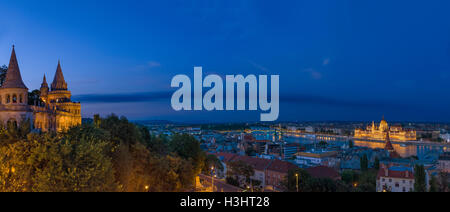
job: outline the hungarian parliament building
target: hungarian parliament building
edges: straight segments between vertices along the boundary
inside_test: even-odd
[[[365,129],[355,129],[354,136],[356,138],[376,140],[386,140],[387,134],[386,132],[389,132],[388,136],[393,140],[402,141],[413,141],[417,140],[417,138],[416,131],[412,130],[406,130],[404,129],[400,126],[393,126],[389,127],[387,121],[383,118],[379,125],[377,126],[374,122]]]
[[[62,132],[74,126],[80,125],[82,121],[81,112],[81,104],[76,102],[71,102],[71,93],[68,89],[67,84],[63,75],[60,63],[58,63],[54,79],[49,88],[44,74],[40,90],[39,100],[29,101],[28,97],[29,91],[27,87],[23,82],[15,52],[14,45],[13,47],[9,64],[6,74],[6,77],[0,88],[0,126],[4,126],[13,123],[18,126],[25,121],[29,122],[33,128],[44,132],[51,131]]]

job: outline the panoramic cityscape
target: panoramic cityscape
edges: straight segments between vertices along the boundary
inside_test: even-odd
[[[309,1],[274,3],[255,1],[151,1],[127,3],[123,1],[66,1],[43,0],[39,2],[3,1],[0,5],[4,10],[0,34],[0,192],[125,192],[178,193],[173,198],[178,208],[199,207],[210,209],[220,207],[277,207],[281,204],[276,194],[306,192],[450,192],[450,103],[448,82],[450,75],[450,23],[449,2],[414,3],[379,1],[375,2],[329,1],[325,4]],[[213,192],[224,195],[225,202],[216,196],[203,196]]]

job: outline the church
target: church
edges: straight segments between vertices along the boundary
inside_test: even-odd
[[[44,75],[40,90],[40,100],[28,103],[28,89],[22,79],[16,55],[14,46],[13,46],[9,64],[7,71],[5,80],[0,88],[0,124],[6,126],[9,121],[19,125],[25,121],[30,121],[33,129],[45,132],[51,131],[60,132],[64,131],[70,128],[81,124],[81,103],[71,102],[71,93],[64,78],[59,60],[53,81],[49,88]]]
[[[375,125],[375,122],[372,122],[372,125],[367,126],[366,130],[362,129],[355,129],[354,136],[356,138],[366,139],[381,140],[385,140],[389,138],[393,139],[397,141],[415,141],[417,136],[416,135],[416,131],[412,130],[406,130],[404,129],[400,126],[392,126],[390,127],[386,120],[383,118],[379,125]]]

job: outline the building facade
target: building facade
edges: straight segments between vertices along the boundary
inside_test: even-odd
[[[417,140],[417,138],[416,131],[412,130],[406,130],[404,129],[400,126],[395,126],[389,127],[387,121],[383,118],[379,125],[377,126],[374,122],[365,129],[355,129],[354,136],[356,138],[368,139],[379,140],[385,140],[386,138],[386,131],[388,131],[391,139],[399,141],[413,141]]]
[[[450,153],[448,152],[445,153],[439,156],[438,161],[438,168],[441,172],[450,173]]]
[[[12,123],[18,125],[26,121],[30,122],[33,128],[44,132],[51,131],[60,132],[81,124],[81,103],[76,103],[71,101],[71,93],[68,88],[62,72],[61,66],[59,60],[54,79],[50,87],[47,85],[45,74],[41,86],[39,99],[29,103],[28,94],[28,89],[22,79],[14,47],[13,47],[10,60],[5,80],[0,88],[0,122],[4,126]]]
[[[407,167],[399,166],[392,166],[381,164],[379,171],[377,176],[376,187],[377,192],[410,192],[414,191],[414,174],[412,169]]]

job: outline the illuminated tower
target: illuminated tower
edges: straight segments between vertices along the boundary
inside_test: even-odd
[[[32,119],[32,112],[28,104],[28,89],[25,85],[22,79],[18,63],[16,56],[15,47],[13,46],[9,64],[5,80],[0,89],[0,120],[3,124],[7,124],[8,122],[12,122],[19,125],[22,121],[26,121],[28,119]]]

